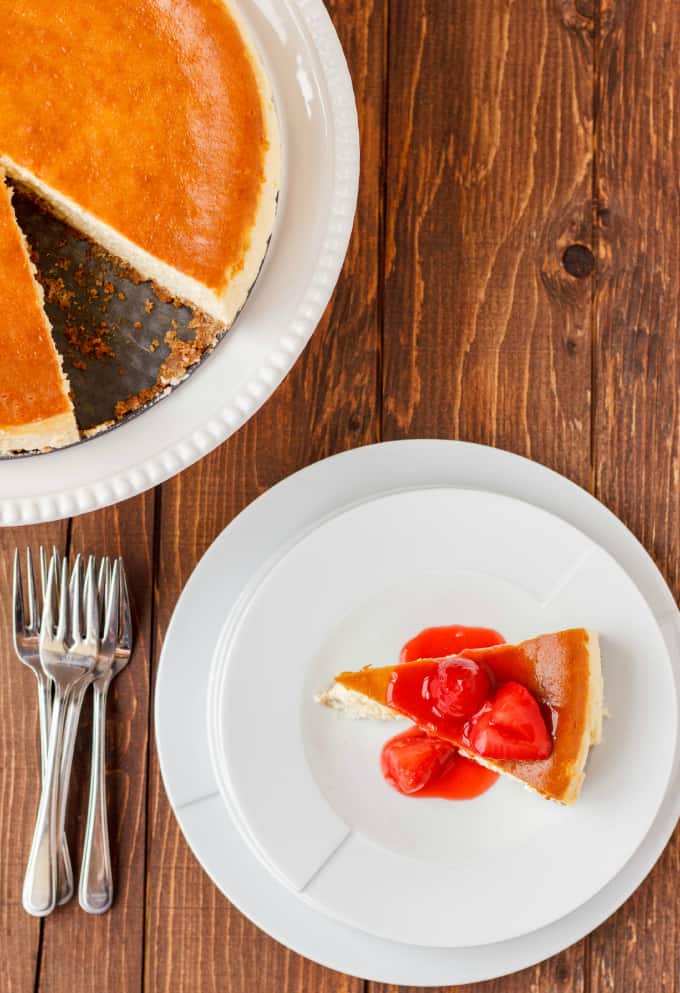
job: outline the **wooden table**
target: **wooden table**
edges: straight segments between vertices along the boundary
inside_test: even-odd
[[[230,906],[202,872],[181,836],[162,788],[153,738],[152,691],[157,657],[178,595],[199,558],[224,526],[257,495],[298,468],[334,452],[383,439],[429,436],[466,439],[507,448],[549,465],[591,491],[625,521],[656,559],[677,597],[680,587],[680,363],[676,322],[680,304],[680,101],[679,97],[680,5],[676,0],[333,0],[328,4],[347,53],[355,85],[362,135],[362,182],[356,226],[342,278],[321,326],[299,364],[266,407],[218,451],[154,492],[73,521],[0,532],[2,680],[0,686],[0,989],[5,993],[225,993],[388,993],[388,988],[339,975],[306,962],[263,935]],[[38,775],[33,678],[14,658],[10,645],[10,573],[12,548],[24,543],[55,542],[65,551],[124,552],[135,602],[138,642],[133,661],[114,686],[108,729],[110,812],[117,886],[116,906],[102,918],[87,917],[74,902],[41,923],[21,911],[21,884],[35,809]],[[655,993],[680,991],[679,840],[678,832],[653,873],[623,908],[590,937],[535,969],[483,986],[504,993]],[[70,829],[76,853],[83,839],[90,715],[79,739]]]

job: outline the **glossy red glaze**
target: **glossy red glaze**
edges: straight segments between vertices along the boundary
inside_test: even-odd
[[[387,691],[387,705],[406,714],[416,723],[438,737],[456,741],[461,739],[467,718],[484,703],[484,698],[477,700],[477,706],[458,717],[443,714],[437,708],[441,678],[441,661],[448,656],[455,656],[471,648],[487,648],[492,645],[501,645],[505,643],[503,636],[490,628],[467,627],[462,624],[450,624],[445,627],[426,628],[405,644],[399,655],[402,664],[392,674]],[[460,660],[469,664],[469,660]]]
[[[452,762],[440,776],[432,781],[414,796],[426,798],[438,798],[452,800],[470,800],[482,795],[490,789],[498,779],[500,774],[484,767],[476,762],[457,753]]]
[[[428,627],[405,643],[401,650],[399,662],[409,662],[421,659],[433,659],[459,654],[466,649],[483,648],[506,643],[504,637],[496,631],[491,629],[458,625]]]
[[[491,696],[495,685],[495,680],[488,667],[460,656],[453,656],[438,661],[437,672],[430,680],[429,689],[431,701],[436,710],[444,717],[454,719],[466,719],[476,713]]]
[[[422,660],[417,662],[404,663],[392,673],[387,692],[387,705],[403,714],[432,735],[456,742],[462,738],[466,719],[452,719],[439,714],[433,704],[430,693],[430,682],[437,677],[439,664],[437,660]]]
[[[484,757],[505,760],[538,760],[548,758],[552,750],[552,739],[544,720],[538,702],[526,687],[516,682],[507,682],[500,687],[492,699],[487,701],[466,727],[466,734],[473,750]]]
[[[438,779],[450,767],[456,751],[446,741],[429,736],[417,728],[413,728],[392,738],[384,746],[381,753],[381,768],[385,779],[398,791],[407,795],[413,795]]]
[[[383,748],[381,756],[381,766],[385,779],[398,791],[413,797],[458,800],[472,799],[485,793],[498,780],[498,774],[460,755],[454,747],[446,748],[446,743],[428,735],[418,727],[413,727],[390,739]],[[404,760],[408,767],[404,776],[399,767]],[[424,784],[416,789],[411,788],[420,780]],[[409,747],[412,742],[415,748]]]
[[[488,647],[505,643],[502,635],[493,629],[460,625],[429,627],[405,643],[400,653],[401,667],[393,672],[387,691],[387,703],[410,717],[433,734],[446,738],[460,739],[468,713],[456,718],[439,713],[436,708],[439,686],[431,694],[431,683],[440,682],[438,661],[448,656],[455,656],[469,649]],[[483,703],[483,699],[478,702],[478,707]]]
[[[408,711],[410,717],[429,729],[431,734],[416,726],[390,739],[382,749],[381,767],[386,780],[398,791],[414,797],[456,800],[472,799],[486,792],[498,780],[498,774],[460,755],[455,746],[446,747],[448,737],[460,738],[468,716],[469,704],[475,710],[483,703],[486,691],[490,692],[491,684],[484,671],[467,670],[474,675],[472,680],[464,679],[460,698],[448,707],[448,711],[459,709],[460,718],[446,716],[437,710],[437,703],[443,703],[441,661],[469,649],[487,647],[505,643],[503,637],[496,630],[458,625],[427,628],[405,644],[400,654],[402,665],[391,681],[387,693],[388,701],[395,709]],[[460,659],[461,663],[469,667],[469,660]]]

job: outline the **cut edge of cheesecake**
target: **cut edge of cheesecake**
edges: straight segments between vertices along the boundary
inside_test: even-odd
[[[225,271],[225,286],[221,289],[214,289],[158,258],[85,209],[5,154],[0,153],[0,164],[9,176],[46,204],[54,214],[136,271],[141,278],[151,280],[178,300],[204,312],[227,327],[231,326],[244,304],[264,262],[274,226],[279,190],[281,162],[280,131],[270,83],[250,31],[236,5],[226,0],[221,1],[239,30],[253,70],[262,110],[266,144],[262,164],[263,176],[255,217],[248,233],[249,242],[238,271]]]
[[[51,324],[44,310],[44,291],[36,277],[36,270],[30,256],[30,250],[23,232],[14,218],[14,225],[18,238],[32,281],[38,312],[45,328],[61,383],[63,394],[67,407],[65,411],[37,420],[14,426],[6,425],[0,428],[0,455],[9,455],[21,451],[44,451],[76,443],[80,438],[71,400],[69,379],[63,369],[63,361],[54,344]],[[0,165],[0,180],[8,197],[11,209],[13,191],[6,183],[4,171]]]
[[[241,270],[227,280],[224,290],[217,292],[148,252],[66,196],[5,155],[0,154],[0,164],[11,179],[17,182],[46,206],[52,213],[134,270],[143,280],[150,280],[179,300],[203,311],[226,327],[230,327],[244,304],[250,290],[256,279],[265,256],[273,224],[276,206],[276,193],[272,179],[267,183],[268,189],[262,192],[256,221],[250,233],[250,244]]]
[[[225,313],[231,314],[228,323],[232,323],[244,304],[263,265],[271,242],[278,203],[281,174],[281,133],[270,79],[251,31],[238,5],[230,0],[221,0],[236,24],[245,44],[255,76],[262,108],[267,146],[264,157],[263,170],[263,179],[255,222],[251,230],[250,242],[241,271],[233,276],[219,297]]]
[[[354,719],[362,719],[385,720],[404,719],[402,715],[385,705],[358,691],[350,689],[335,681],[331,686],[315,695],[315,702],[340,712],[345,716]]]
[[[74,444],[80,440],[80,435],[75,423],[72,413],[63,413],[39,420],[24,424],[19,428],[0,428],[0,455],[14,455],[18,453],[45,452]]]
[[[598,633],[582,628],[587,637],[586,644],[588,663],[588,688],[582,734],[571,763],[571,770],[566,787],[560,794],[547,793],[536,787],[508,769],[507,764],[488,759],[459,744],[457,746],[460,753],[491,770],[509,776],[533,792],[566,805],[572,805],[578,797],[585,775],[584,771],[590,748],[601,741],[603,713],[603,681]],[[334,683],[315,697],[317,702],[340,712],[345,716],[355,719],[409,719],[382,702],[336,680]],[[471,654],[483,656],[486,649],[480,649]],[[337,679],[353,674],[341,673]],[[365,672],[372,667],[366,667],[359,672]],[[394,665],[384,669],[395,669]]]

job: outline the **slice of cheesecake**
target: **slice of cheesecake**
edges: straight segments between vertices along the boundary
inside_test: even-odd
[[[0,171],[0,454],[21,450],[40,450],[63,446],[78,441],[79,437],[69,393],[68,381],[62,371],[60,358],[53,344],[50,326],[43,309],[43,292],[35,279],[25,240],[16,223],[11,204],[11,193]]]
[[[427,705],[409,709],[395,702],[394,685],[399,676],[423,680],[439,660],[422,660],[377,668],[368,667],[338,674],[333,686],[318,697],[321,703],[341,710],[349,716],[379,718],[406,717],[425,730],[452,742],[468,757],[495,771],[511,776],[545,797],[570,805],[577,799],[584,777],[584,770],[590,746],[600,741],[602,726],[602,699],[603,685],[599,645],[597,634],[581,628],[541,635],[516,645],[502,645],[464,651],[460,656],[489,667],[498,686],[519,684],[531,693],[540,707],[552,739],[552,748],[547,758],[503,760],[481,755],[471,747],[467,731],[462,722],[444,721],[428,714]]]

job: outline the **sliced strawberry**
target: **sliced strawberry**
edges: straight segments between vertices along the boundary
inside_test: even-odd
[[[412,728],[407,731],[392,738],[384,745],[381,755],[381,765],[384,778],[398,791],[405,794],[411,794],[420,790],[441,773],[447,764],[456,753],[456,749],[447,742],[429,736],[418,728]]]
[[[429,679],[429,695],[433,704],[441,716],[461,720],[470,717],[478,711],[491,694],[492,688],[492,677],[487,667],[469,659],[452,656],[438,662],[436,673]]]
[[[466,726],[466,737],[472,749],[482,756],[502,760],[536,760],[548,758],[552,750],[552,739],[544,721],[537,700],[522,684],[509,682],[501,686],[491,700],[485,704]]]

